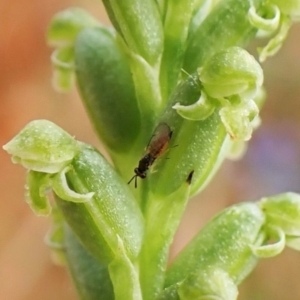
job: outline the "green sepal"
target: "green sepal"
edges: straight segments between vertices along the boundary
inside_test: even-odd
[[[50,186],[49,174],[34,171],[30,171],[27,173],[26,190],[27,190],[26,195],[26,201],[29,205],[36,215],[40,215],[47,216],[51,213],[51,207],[48,198],[46,194]]]
[[[52,19],[49,26],[47,34],[47,41],[51,46],[60,48],[72,46],[78,34],[81,30],[85,28],[99,26],[100,24],[97,20],[88,13],[82,9],[76,7],[72,7],[57,13]]]
[[[116,0],[104,0],[105,7],[109,7],[109,14],[113,22],[118,24],[117,29],[121,31],[120,33],[131,51],[140,56],[153,66],[159,62],[163,47],[163,31],[161,18],[156,3],[152,0],[124,0],[120,1]]]
[[[90,200],[83,203],[77,203],[70,201],[69,196],[65,197],[67,201],[58,198],[57,201],[58,206],[62,212],[66,221],[86,248],[96,257],[101,261],[106,264],[113,260],[118,250],[118,238],[120,238],[124,244],[128,257],[136,257],[140,250],[143,238],[144,224],[143,218],[140,210],[127,185],[100,154],[97,150],[90,146],[81,143],[81,150],[78,155],[74,158],[70,166],[70,170],[65,174],[69,187],[66,192],[71,188],[76,194],[85,195],[91,192],[95,193]],[[61,192],[59,196],[64,196]]]
[[[52,122],[45,120],[35,120],[27,124],[13,139],[3,146],[3,149],[12,155],[12,162],[20,164],[27,169],[39,172],[48,173],[56,173],[60,171],[71,162],[71,161],[78,152],[79,148],[77,141],[70,135]]]
[[[75,45],[75,56],[76,72],[79,89],[83,99],[84,104],[95,128],[99,136],[109,151],[113,151],[119,153],[123,153],[131,149],[140,129],[140,115],[135,96],[135,91],[130,69],[129,63],[125,54],[121,50],[114,33],[106,28],[84,29],[79,35]]]
[[[242,203],[228,208],[219,214],[210,221],[181,252],[173,262],[167,272],[166,276],[165,287],[168,287],[177,283],[181,282],[190,276],[195,276],[195,273],[200,274],[206,270],[215,269],[221,269],[228,273],[229,276],[235,284],[239,284],[253,269],[258,259],[252,253],[250,246],[256,244],[265,221],[264,214],[256,204],[252,203]],[[200,287],[200,283],[197,283]]]
[[[66,260],[73,280],[81,300],[115,300],[113,289],[108,270],[106,265],[103,264],[96,259],[85,249],[76,236],[66,224],[64,227],[64,244]]]
[[[286,235],[291,236],[300,236],[300,195],[296,193],[290,193],[285,193],[269,197],[263,198],[260,202],[260,206],[266,215],[267,225],[277,227],[283,230]]]

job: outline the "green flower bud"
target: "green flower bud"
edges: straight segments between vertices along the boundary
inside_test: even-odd
[[[76,140],[66,132],[52,122],[45,120],[36,120],[31,122],[15,137],[2,148],[12,155],[12,162],[20,164],[27,169],[39,172],[50,173],[57,173],[70,163],[71,161],[79,151],[79,147]]]
[[[237,94],[244,99],[252,99],[257,92],[258,88],[260,88],[263,82],[263,73],[260,66],[252,55],[251,55],[245,50],[239,47],[232,47],[217,53],[205,62],[204,66],[199,70],[199,77],[204,89],[209,96],[215,98],[225,98]]]
[[[258,259],[252,253],[251,246],[256,244],[263,226],[265,219],[263,213],[257,205],[253,203],[242,203],[233,206],[223,211],[208,223],[182,251],[174,261],[167,272],[166,277],[165,286],[169,287],[178,283],[178,293],[182,299],[189,299],[187,295],[192,295],[191,299],[215,299],[207,296],[223,299],[236,299],[236,290],[233,285],[239,284],[253,269]],[[226,294],[229,298],[224,297]]]
[[[54,47],[68,47],[73,45],[76,38],[78,34],[81,30],[85,28],[99,26],[99,22],[93,17],[88,13],[81,9],[73,7],[60,12],[55,15],[50,22],[47,34],[47,40],[50,45]]]
[[[140,130],[140,115],[135,96],[134,86],[127,58],[118,45],[115,35],[107,29],[103,28],[85,29],[80,33],[76,42],[75,49],[76,74],[80,91],[85,105],[97,132],[103,143],[107,146],[108,150],[118,153],[124,153],[131,149]]]
[[[263,198],[260,203],[260,207],[264,212],[266,216],[266,220],[269,225],[278,227],[282,229],[286,235],[293,236],[300,236],[300,195],[295,193],[285,193],[274,196]]]
[[[278,7],[282,13],[292,17],[292,19],[299,20],[300,14],[300,1],[298,0],[271,0],[270,2],[278,6]]]

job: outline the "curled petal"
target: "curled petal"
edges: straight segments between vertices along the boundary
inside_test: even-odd
[[[202,92],[200,97],[198,101],[197,101],[193,104],[185,106],[180,104],[181,103],[176,103],[172,108],[176,110],[177,111],[179,115],[188,120],[203,120],[210,116],[213,112],[215,108],[215,105],[209,101],[209,100],[204,92]]]
[[[266,7],[265,8],[264,13],[268,16],[266,17],[262,17],[264,16],[258,14],[255,7],[253,6],[249,9],[248,16],[250,23],[255,27],[264,31],[270,32],[274,32],[279,27],[280,23],[280,11],[277,6],[271,4]]]
[[[272,56],[278,52],[287,36],[290,28],[291,26],[291,22],[289,18],[285,17],[286,18],[282,18],[282,20],[280,28],[277,34],[270,40],[266,46],[262,48],[258,48],[260,62],[262,62],[266,60],[266,58]]]
[[[71,189],[68,184],[66,177],[66,173],[72,168],[68,167],[67,167],[57,174],[53,176],[51,181],[52,183],[52,187],[54,191],[60,198],[64,200],[69,201],[76,203],[83,203],[92,199],[92,198],[95,193],[93,192],[86,193],[84,194],[78,193]]]
[[[275,239],[276,241],[269,244],[258,246],[251,246],[251,247],[253,254],[260,258],[266,258],[273,257],[279,254],[284,250],[285,244],[285,235],[282,229],[277,227],[268,227],[267,230],[270,235],[271,235],[272,239]]]
[[[26,201],[29,205],[36,215],[41,215],[46,216],[51,213],[51,207],[47,195],[47,190],[50,186],[50,182],[48,174],[33,171],[29,171],[27,175],[26,191]]]
[[[68,91],[72,88],[74,81],[74,51],[73,47],[68,47],[64,48],[60,48],[56,50],[52,53],[51,58],[54,69],[53,78],[52,80],[54,88],[58,91],[63,92]]]

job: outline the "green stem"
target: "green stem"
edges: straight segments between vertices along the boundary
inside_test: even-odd
[[[145,214],[145,217],[147,226],[145,234],[144,243],[140,256],[139,262],[142,267],[140,271],[140,279],[143,295],[143,300],[151,300],[155,299],[162,289],[164,284],[165,272],[168,259],[169,248],[184,212],[188,198],[191,177],[193,173],[191,173],[188,179],[176,193],[164,198],[156,198],[149,199]]]

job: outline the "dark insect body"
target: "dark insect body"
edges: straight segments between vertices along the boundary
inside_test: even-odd
[[[134,170],[135,174],[128,183],[129,185],[134,178],[135,180],[135,189],[137,186],[137,176],[143,179],[147,177],[147,173],[149,169],[154,163],[156,159],[164,154],[168,146],[173,133],[170,128],[166,123],[160,123],[155,129],[151,139],[150,140],[146,150],[146,153],[139,162],[137,167]]]

